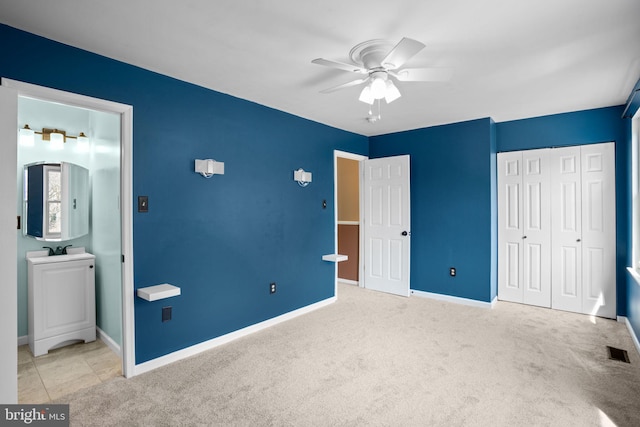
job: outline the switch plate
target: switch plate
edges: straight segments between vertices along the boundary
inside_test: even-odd
[[[270,284],[270,294],[272,294],[276,293],[276,284],[277,283],[273,282],[271,283]]]
[[[456,275],[456,268],[454,267],[450,267],[450,275],[451,277],[455,277]]]
[[[138,196],[138,212],[148,212],[148,196]]]
[[[162,307],[162,322],[170,321],[172,317],[172,306]]]

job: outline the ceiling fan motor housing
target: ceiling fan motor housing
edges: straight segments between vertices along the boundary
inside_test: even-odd
[[[393,43],[384,40],[376,39],[363,42],[354,47],[350,52],[350,58],[354,63],[363,65],[363,67],[369,70],[376,69],[384,70],[384,68],[394,68],[394,64],[381,64],[382,61],[393,47]]]

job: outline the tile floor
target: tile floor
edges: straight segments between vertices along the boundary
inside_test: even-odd
[[[121,361],[118,355],[105,345],[101,340],[88,343],[80,343],[52,350],[48,354],[37,357],[33,357],[28,345],[20,346],[18,350],[18,399],[19,403],[37,404],[63,400],[64,396],[78,390],[96,385],[121,375]]]

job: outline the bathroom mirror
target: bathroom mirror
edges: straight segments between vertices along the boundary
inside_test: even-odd
[[[51,163],[40,162],[29,164],[24,166],[23,216],[24,220],[23,233],[43,241],[63,241],[73,239],[87,234],[89,230],[89,171],[85,168],[69,162]]]

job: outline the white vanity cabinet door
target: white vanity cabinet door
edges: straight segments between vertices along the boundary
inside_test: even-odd
[[[34,356],[46,354],[50,348],[70,340],[82,340],[86,342],[95,340],[95,259],[83,259],[61,262],[55,262],[35,264],[30,261],[29,268],[28,290],[29,294],[29,343]]]

